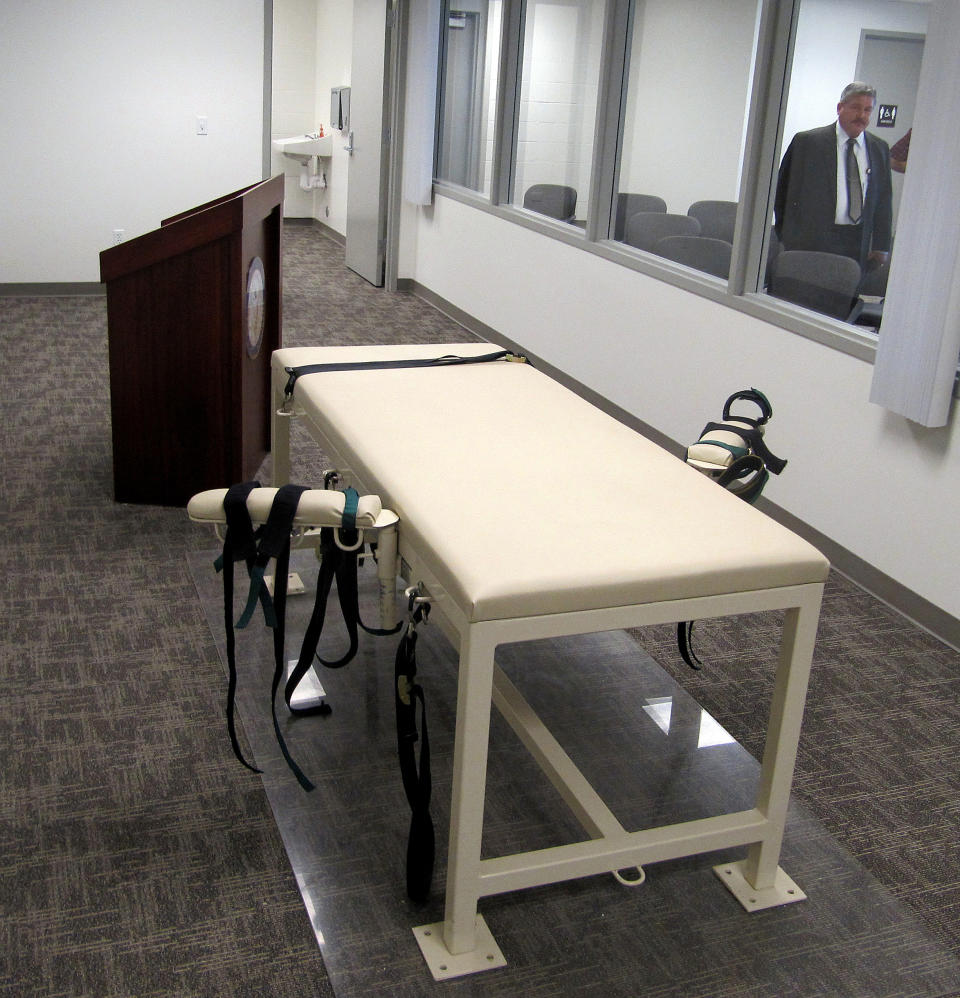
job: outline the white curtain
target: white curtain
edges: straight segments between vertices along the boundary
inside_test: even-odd
[[[960,130],[951,115],[960,105],[960,60],[954,42],[960,35],[960,4],[954,0],[939,0],[931,5],[912,136],[871,391],[870,400],[930,428],[947,424],[960,350]]]
[[[436,116],[441,0],[410,0],[409,6],[405,104],[404,109],[404,147],[402,190],[404,199],[414,204],[425,205],[432,203],[432,189]]]

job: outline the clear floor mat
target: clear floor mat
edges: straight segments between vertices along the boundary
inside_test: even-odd
[[[278,696],[278,715],[290,752],[317,787],[309,794],[302,791],[280,755],[271,722],[272,635],[259,618],[237,635],[238,711],[338,998],[372,995],[415,996],[442,994],[543,998],[567,995],[785,998],[826,995],[875,997],[955,995],[960,987],[960,967],[803,807],[792,804],[781,865],[808,895],[807,901],[748,915],[712,872],[713,865],[742,858],[743,850],[651,865],[642,887],[624,887],[609,874],[480,900],[480,910],[507,960],[507,967],[443,983],[434,983],[412,934],[413,926],[442,920],[458,656],[434,624],[419,630],[418,673],[427,701],[433,774],[432,814],[437,831],[437,858],[432,897],[425,905],[413,905],[404,894],[404,862],[409,814],[397,763],[393,699],[393,661],[398,638],[361,636],[360,653],[345,669],[317,669],[333,713],[327,716],[292,719]],[[760,765],[623,631],[502,646],[497,660],[626,828],[639,829],[752,807]],[[515,736],[494,710],[485,809],[484,854],[491,856],[580,840],[584,833]],[[317,561],[312,553],[294,552],[291,568],[302,576],[306,591],[288,602],[287,658],[296,658],[313,602]],[[191,572],[224,663],[222,591],[211,553],[189,557]],[[347,640],[333,597],[320,649],[325,658],[341,655]],[[375,572],[369,564],[361,572],[361,608],[368,623],[374,623]],[[765,725],[766,705],[758,703],[757,725]],[[240,566],[238,602],[246,595]]]

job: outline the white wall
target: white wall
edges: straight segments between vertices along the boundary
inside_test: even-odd
[[[790,93],[785,117],[784,140],[785,145],[796,132],[831,123],[836,117],[836,106],[843,87],[854,80],[862,28],[926,34],[927,4],[879,0],[803,0],[797,29],[796,50],[790,82]]]
[[[168,0],[161,4],[144,0],[37,0],[29,3],[4,3],[0,15],[0,64],[4,78],[0,114],[0,190],[0,283],[86,282],[99,281],[99,251],[111,245],[113,229],[124,229],[126,239],[153,229],[166,217],[262,179],[263,87],[263,0]],[[196,136],[196,115],[208,117],[208,135]]]
[[[330,117],[330,89],[335,86],[349,86],[350,79],[353,0],[274,0],[273,93],[272,139],[319,131],[320,126],[333,137],[332,156],[319,161],[318,170],[325,175],[328,186],[307,191],[300,189],[300,163],[275,151],[272,155],[273,172],[285,174],[285,194],[284,215],[288,218],[317,218],[343,235],[346,229],[347,171],[346,134],[333,129]]]
[[[330,119],[330,89],[337,86],[349,86],[351,82],[353,7],[353,0],[318,0],[317,35],[317,62],[316,85],[317,119],[327,128],[333,128]],[[346,234],[349,154],[343,149],[347,142],[347,133],[333,130],[333,154],[329,165],[328,188],[324,200],[318,202],[315,216],[340,234]]]
[[[577,217],[584,218],[589,191],[598,93],[598,81],[603,22],[603,7],[588,0],[540,0],[528,4],[520,102],[514,201],[521,204],[524,192],[533,184],[548,183],[572,186],[578,193]]]
[[[285,138],[318,131],[316,101],[316,41],[318,0],[273,0],[273,39],[271,139]],[[283,173],[285,177],[284,218],[314,218],[316,197],[314,191],[303,191],[299,185],[301,167],[298,161],[271,149],[271,175]]]
[[[669,212],[684,214],[695,200],[737,200],[746,112],[751,84],[758,0],[648,0],[638,5],[633,38],[620,191],[663,196]]]
[[[956,566],[960,559],[960,532],[956,528],[956,497],[960,488],[960,443],[951,424],[940,430],[924,430],[867,402],[873,366],[776,327],[440,195],[432,209],[418,213],[413,276],[421,284],[679,442],[692,441],[707,420],[717,418],[724,399],[735,390],[754,385],[768,394],[776,411],[767,435],[772,449],[790,460],[784,475],[772,479],[765,493],[772,501],[952,615],[960,616]]]

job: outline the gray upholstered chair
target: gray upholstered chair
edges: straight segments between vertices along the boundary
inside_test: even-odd
[[[732,253],[732,244],[724,240],[702,236],[676,235],[663,238],[655,245],[654,252],[661,256],[697,270],[725,279],[729,278],[729,273]]]
[[[635,193],[618,193],[613,238],[619,241],[623,240],[625,232],[626,221],[631,215],[642,211],[666,213],[667,209],[666,202],[660,196]]]
[[[575,213],[577,200],[577,193],[575,189],[569,186],[553,184],[534,184],[524,193],[523,208],[566,222],[573,222]]]
[[[861,278],[860,264],[848,257],[816,251],[784,250],[777,255],[773,265],[770,294],[832,317],[845,320],[851,315]]]
[[[691,216],[657,212],[637,212],[627,218],[624,236],[624,242],[637,248],[656,253],[655,247],[660,240],[668,236],[679,235],[700,235],[699,222]]]
[[[737,202],[717,200],[701,200],[690,205],[687,214],[697,219],[701,227],[701,234],[708,237],[721,239],[732,243],[738,206]]]

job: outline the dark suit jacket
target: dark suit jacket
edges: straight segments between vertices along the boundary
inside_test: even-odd
[[[822,250],[829,245],[825,238],[834,225],[836,207],[837,151],[835,124],[797,133],[788,147],[780,167],[775,202],[775,230],[785,249]],[[865,262],[869,250],[890,251],[892,216],[892,191],[888,144],[869,133],[865,133],[869,177],[862,215],[861,267]]]

